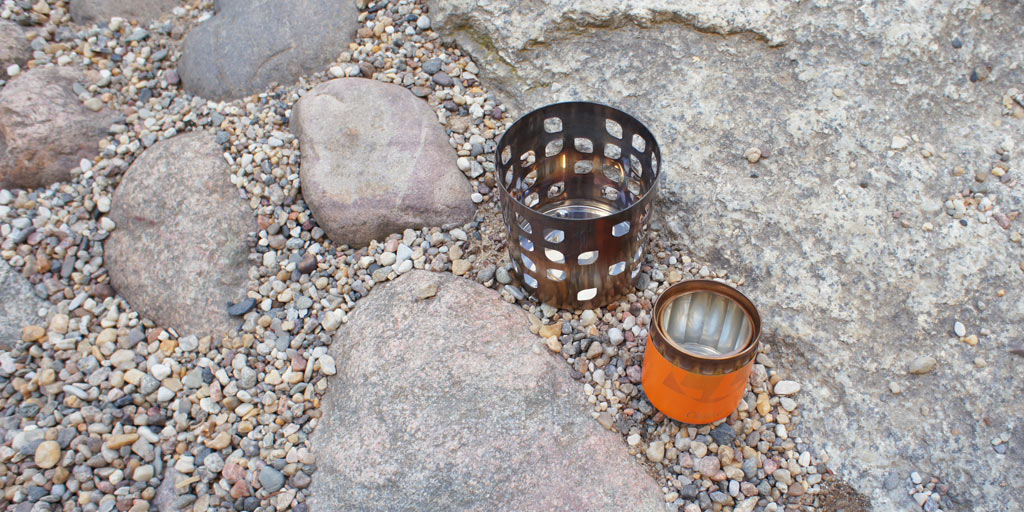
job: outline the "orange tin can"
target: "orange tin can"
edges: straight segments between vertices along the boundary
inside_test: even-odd
[[[752,302],[735,288],[717,281],[705,280],[691,280],[674,284],[658,298],[655,304],[642,370],[642,384],[647,397],[656,408],[667,416],[682,422],[693,424],[706,424],[725,418],[735,410],[743,396],[758,347],[761,327],[760,317]]]

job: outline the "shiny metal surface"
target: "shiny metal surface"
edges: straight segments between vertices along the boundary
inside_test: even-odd
[[[696,279],[678,283],[668,288],[655,302],[652,321],[651,340],[660,353],[676,367],[703,374],[719,374],[734,371],[744,366],[756,355],[761,331],[761,321],[757,309],[749,299],[733,287],[717,281]]]
[[[669,342],[678,348],[700,356],[720,356],[734,353],[742,349],[749,340],[752,326],[745,312],[736,302],[723,295],[708,291],[696,291],[676,297],[666,308],[666,313],[661,319],[662,327],[669,336]]]
[[[653,136],[639,121],[616,109],[595,103],[573,102],[550,105],[527,114],[514,123],[498,142],[496,165],[505,224],[509,234],[509,252],[516,271],[526,290],[547,304],[576,309],[602,306],[633,289],[632,280],[639,274],[651,211],[661,177],[659,148]]]

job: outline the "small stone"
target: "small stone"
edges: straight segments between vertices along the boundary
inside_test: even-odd
[[[920,474],[916,471],[911,473],[910,477],[912,482],[916,485],[917,484],[921,484],[922,482],[922,478]]]
[[[754,147],[747,149],[744,153],[744,157],[748,162],[753,163],[757,163],[762,157],[761,149]]]
[[[954,324],[954,332],[958,337],[962,337],[966,335],[966,328],[961,322],[957,321]]]
[[[455,275],[460,276],[464,275],[470,270],[472,265],[468,260],[464,259],[458,259],[452,262],[452,270]]]
[[[593,325],[597,322],[597,317],[595,313],[591,310],[585,310],[582,314],[580,318],[580,325],[583,327],[587,327]]]
[[[129,433],[127,434],[119,434],[110,436],[106,442],[106,447],[112,450],[118,450],[122,447],[135,443],[140,437],[138,433]]]
[[[295,268],[302,274],[309,274],[316,270],[318,266],[316,255],[311,253],[305,253]]]
[[[144,482],[148,481],[153,478],[155,470],[153,465],[149,464],[145,464],[140,466],[136,468],[132,476],[133,480],[140,482]]]
[[[23,328],[22,331],[22,341],[27,342],[34,342],[43,338],[46,334],[45,329],[39,326],[31,325]]]
[[[707,477],[713,476],[719,472],[721,468],[721,461],[715,455],[708,455],[697,461],[696,468],[701,474]]]
[[[60,447],[57,441],[49,441],[44,441],[37,446],[35,451],[34,460],[37,466],[43,469],[49,469],[55,467],[60,458]]]
[[[608,338],[612,345],[618,345],[622,343],[624,339],[623,333],[621,329],[612,327],[608,331]]]
[[[318,359],[321,368],[321,372],[328,376],[332,375],[337,374],[336,363],[333,357],[325,354]]]
[[[890,146],[891,149],[896,150],[900,150],[904,149],[908,147],[910,140],[902,136],[897,135],[893,137]]]
[[[926,374],[933,371],[937,363],[936,359],[931,356],[920,356],[911,361],[909,368],[909,374]]]
[[[99,98],[93,97],[83,102],[83,105],[90,110],[95,112],[101,110],[103,107],[103,102]]]
[[[794,381],[784,380],[777,383],[774,388],[774,393],[777,395],[787,396],[792,395],[800,391],[801,385]]]
[[[278,491],[284,486],[285,478],[279,471],[270,466],[263,466],[259,474],[259,480],[262,487],[266,492],[271,493]]]
[[[538,331],[538,335],[543,338],[558,337],[562,332],[562,322],[557,322],[557,323],[541,325]]]
[[[648,459],[652,462],[656,463],[660,462],[664,459],[665,451],[665,443],[660,441],[655,442],[651,443],[646,451],[646,455]]]
[[[419,30],[426,30],[431,28],[431,21],[429,17],[425,15],[421,15],[416,21],[416,25]]]
[[[691,441],[690,446],[690,452],[696,457],[700,458],[705,456],[708,452],[708,448],[706,444],[702,442],[698,441]]]
[[[721,446],[726,446],[731,445],[736,436],[736,433],[732,426],[726,423],[722,423],[710,432],[710,436],[714,439],[715,442]]]
[[[424,300],[436,296],[438,289],[436,283],[428,283],[420,288],[417,292],[417,299]]]

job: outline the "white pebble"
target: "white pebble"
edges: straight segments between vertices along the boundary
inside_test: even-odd
[[[477,204],[482,203],[484,199],[482,195],[479,192],[475,192],[471,194],[471,199],[473,203]]]
[[[332,356],[325,354],[319,358],[321,372],[328,376],[333,375],[337,373],[335,361]]]
[[[6,69],[8,76],[13,77],[17,75],[21,72],[21,67],[17,64],[13,64],[9,66]]]
[[[962,337],[966,335],[966,329],[963,323],[956,321],[954,324],[954,331],[957,336]]]
[[[630,435],[627,438],[627,442],[629,446],[634,446],[638,445],[640,441],[640,435],[635,433]]]
[[[161,364],[156,364],[151,367],[150,371],[154,378],[158,380],[162,380],[168,377],[171,373],[170,367],[164,364],[160,363]]]
[[[467,157],[459,157],[457,160],[457,166],[460,171],[464,172],[468,172],[472,167],[471,160]]]
[[[609,340],[613,345],[618,345],[624,340],[624,336],[621,329],[612,327],[608,330],[608,334]]]
[[[792,395],[800,391],[801,385],[794,381],[784,380],[777,383],[774,388],[774,393],[777,395],[781,395],[785,396]]]
[[[423,15],[418,18],[416,23],[417,27],[421,30],[428,30],[431,26],[431,21],[429,17],[425,15]]]

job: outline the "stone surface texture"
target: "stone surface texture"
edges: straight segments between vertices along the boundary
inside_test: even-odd
[[[181,5],[180,0],[73,0],[70,4],[70,12],[75,23],[84,24],[93,24],[106,23],[113,17],[119,17],[131,20],[148,21],[157,19],[164,14],[169,14],[174,7]]]
[[[106,107],[95,113],[84,106],[72,89],[74,82],[87,82],[83,74],[68,68],[34,68],[12,79],[0,93],[0,188],[34,188],[69,179],[71,170],[84,158],[93,159],[98,151],[97,143],[107,132],[118,115]]]
[[[21,340],[23,326],[40,324],[43,320],[38,314],[40,309],[49,308],[50,304],[36,296],[30,283],[5,261],[0,261],[0,349],[9,349]]]
[[[342,78],[326,82],[309,91],[295,106],[290,128],[299,139],[302,150],[300,177],[303,195],[320,225],[336,243],[360,246],[406,228],[468,222],[476,210],[468,198],[473,189],[456,167],[456,155],[449,144],[447,136],[432,109],[401,86],[361,78]],[[376,102],[366,102],[367,97],[377,98]]]
[[[330,351],[338,363],[338,374],[330,382],[323,408],[323,420],[312,436],[312,446],[320,446],[310,505],[314,510],[664,510],[661,492],[654,480],[628,454],[622,440],[589,417],[583,395],[560,358],[530,350],[539,339],[530,333],[525,311],[502,301],[496,292],[452,275],[417,270],[376,290],[360,302],[347,323],[336,335]],[[418,300],[416,289],[437,285],[437,296]]]
[[[117,225],[107,242],[105,252],[112,286],[137,309],[162,326],[174,328],[180,335],[221,333],[236,328],[239,321],[228,316],[227,305],[244,297],[247,281],[247,234],[256,230],[252,214],[229,179],[228,167],[212,134],[193,132],[162,141],[149,148],[131,165],[113,196],[110,217]]]
[[[221,100],[237,98],[263,91],[272,83],[291,84],[303,74],[319,71],[346,50],[356,31],[358,12],[354,1],[318,0],[300,0],[285,2],[274,0],[218,0],[216,13],[212,18],[190,30],[185,40],[179,68],[186,90],[208,99]]]
[[[6,77],[6,67],[12,64],[24,65],[27,60],[31,55],[31,49],[28,42],[25,38],[26,31],[13,22],[3,21],[0,24],[0,64],[2,64],[4,76]]]
[[[898,11],[855,3],[640,1],[622,7],[600,1],[431,0],[432,23],[474,57],[482,80],[513,106],[514,116],[559,99],[608,102],[641,118],[660,139],[667,178],[660,203],[663,227],[698,258],[747,277],[744,291],[760,306],[767,340],[778,347],[774,356],[804,387],[807,442],[825,448],[842,475],[881,510],[908,508],[915,504],[902,485],[885,486],[886,479],[920,469],[941,479],[958,505],[980,511],[1024,507],[1024,422],[1020,421],[1019,398],[1024,392],[1018,361],[1006,351],[1021,338],[1024,251],[1020,244],[1021,219],[1011,217],[1024,208],[1021,175],[1024,105],[1011,100],[1024,86],[1024,46],[1006,43],[1006,34],[1020,34],[1024,5],[1011,2],[911,1]],[[991,203],[961,220],[947,214],[946,200],[964,193]],[[956,318],[968,325],[968,333],[991,330],[975,348],[959,342],[950,327]],[[922,353],[936,357],[939,365],[928,375],[907,375],[907,363]],[[1011,179],[975,179],[1006,158]],[[990,440],[1006,432],[1015,440],[1003,456],[992,449]],[[760,160],[743,158],[751,147],[760,149]],[[891,394],[890,382],[905,391]]]

